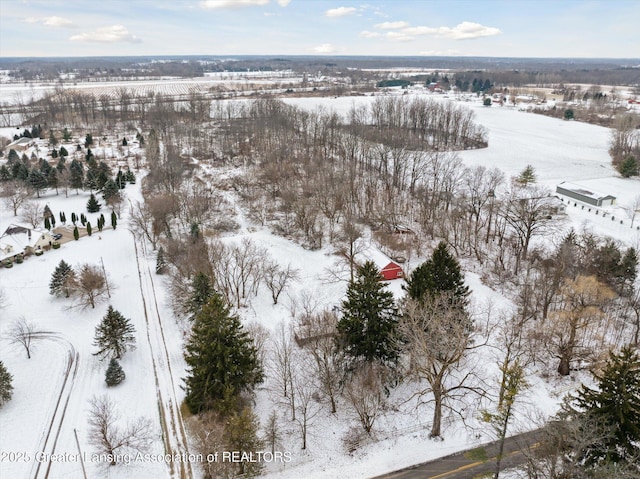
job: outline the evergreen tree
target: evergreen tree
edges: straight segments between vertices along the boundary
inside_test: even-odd
[[[45,217],[44,220],[44,226],[46,230],[51,230],[51,223],[49,217]]]
[[[186,403],[191,411],[195,413],[217,407],[218,401],[230,397],[236,397],[245,390],[250,390],[263,380],[263,371],[257,355],[257,350],[247,332],[243,328],[237,316],[231,315],[229,308],[218,294],[214,294],[197,315],[193,323],[192,334],[186,346],[185,359],[189,369],[186,379]]]
[[[114,180],[108,179],[104,184],[102,191],[103,198],[106,203],[110,205],[110,201],[120,199],[120,193],[119,188]]]
[[[124,380],[126,376],[122,368],[116,358],[112,358],[106,371],[105,378],[106,385],[110,387],[120,384]]]
[[[69,167],[70,175],[70,187],[76,189],[76,191],[83,188],[84,180],[84,168],[81,163],[74,159],[71,163]]]
[[[337,325],[339,342],[345,352],[354,359],[363,359],[369,361],[378,360],[384,363],[391,364],[396,362],[398,354],[396,347],[396,331],[398,320],[398,312],[391,292],[385,289],[385,285],[380,280],[380,273],[373,262],[368,261],[363,266],[358,268],[357,276],[347,289],[347,298],[342,304],[343,315]]]
[[[71,220],[73,225],[75,225],[77,221],[77,215],[73,212],[72,211]]]
[[[91,133],[87,133],[85,137],[85,141],[84,144],[86,148],[93,144],[93,138]]]
[[[63,140],[67,142],[71,140],[72,136],[70,132],[69,132],[67,128],[64,128],[63,133]]]
[[[458,260],[449,253],[446,243],[440,242],[429,259],[416,268],[407,280],[404,288],[412,299],[423,301],[434,298],[438,295],[444,293],[449,294],[454,301],[459,302],[463,308],[466,304],[466,299],[469,294],[469,289],[464,283],[464,278]]]
[[[160,275],[165,273],[166,269],[166,261],[164,255],[164,251],[162,246],[160,246],[160,247],[157,254],[156,267],[156,274]]]
[[[637,458],[640,439],[640,357],[630,345],[617,354],[611,351],[605,366],[600,374],[594,374],[598,386],[595,390],[583,385],[575,396],[570,396],[569,401],[563,405],[563,410],[560,415],[561,419],[572,421],[583,419],[584,424],[598,424],[607,434],[600,437],[581,450],[577,457],[573,458],[576,463],[588,466],[598,466],[604,463],[623,463]],[[584,431],[585,436],[591,431]]]
[[[55,159],[59,157],[58,150],[54,148],[54,149],[51,150],[50,154],[52,159]]]
[[[90,213],[95,213],[99,211],[101,207],[101,205],[97,200],[94,194],[92,192],[87,203],[87,211]]]
[[[114,181],[118,189],[124,189],[126,186],[126,179],[125,174],[121,171],[123,170],[119,169],[115,179]]]
[[[79,232],[77,226],[75,226],[73,232],[74,239],[77,241],[79,238]]]
[[[0,165],[0,181],[5,182],[5,181],[9,181],[12,177],[11,173],[7,166],[3,164],[4,165]]]
[[[111,224],[113,229],[115,230],[117,225],[117,217],[115,211],[112,211],[111,216]]]
[[[198,272],[195,276],[190,287],[191,291],[187,304],[186,309],[191,319],[193,320],[201,310],[204,305],[208,303],[211,298],[215,293],[212,283],[208,275],[201,272]]]
[[[620,174],[625,178],[628,178],[632,176],[638,176],[640,173],[640,167],[637,160],[633,156],[629,156],[624,160],[620,163],[619,170]]]
[[[136,183],[136,179],[135,175],[132,170],[127,170],[127,171],[125,174],[126,181],[131,184],[135,184]]]
[[[103,359],[110,356],[119,360],[127,350],[133,349],[135,342],[135,329],[128,318],[125,318],[121,313],[109,306],[106,314],[103,318],[101,322],[96,328],[93,344],[99,348],[95,355],[99,356]]]
[[[58,143],[58,141],[53,131],[54,130],[50,130],[49,141],[49,146],[55,147]]]
[[[127,142],[126,138],[123,138],[122,142],[122,146],[127,146]]]
[[[11,399],[13,392],[13,387],[12,383],[13,377],[8,371],[1,360],[0,363],[0,408]]]
[[[85,226],[87,221],[86,216],[85,217],[84,213],[81,213],[80,217],[80,221],[83,227],[84,226]]]
[[[537,181],[537,177],[535,173],[535,170],[532,165],[527,165],[523,171],[519,175],[516,180],[520,184],[523,186],[527,186]]]
[[[260,422],[256,414],[248,407],[244,407],[240,413],[234,412],[228,420],[224,429],[224,437],[225,445],[228,450],[237,451],[248,454],[255,453],[263,448],[263,443],[258,434]],[[259,462],[240,461],[238,464],[238,474],[246,478],[252,478],[259,475],[263,465]]]
[[[88,236],[91,236],[92,234],[92,227],[90,222],[88,221],[86,225],[86,228]]]
[[[10,149],[8,154],[7,159],[9,163],[13,164],[17,163],[20,159],[18,154],[17,153],[14,149]]]
[[[72,283],[75,276],[75,272],[71,266],[62,259],[52,274],[49,286],[50,288],[50,294],[58,297],[63,295],[68,298],[70,296]]]
[[[38,199],[40,196],[40,192],[46,189],[48,184],[47,178],[37,169],[32,169],[28,176],[28,182],[30,186],[36,192]]]
[[[64,158],[65,157],[67,157],[69,153],[68,153],[67,149],[63,146],[61,146],[59,151],[59,155]]]

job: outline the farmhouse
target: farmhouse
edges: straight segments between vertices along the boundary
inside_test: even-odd
[[[18,258],[34,254],[39,254],[50,247],[53,242],[53,238],[49,232],[37,229],[32,229],[27,226],[17,225],[11,224],[0,237],[0,262],[11,261],[17,260]]]
[[[377,249],[375,247],[361,243],[359,247],[361,250],[356,254],[355,259],[358,265],[362,265],[368,261],[372,261],[378,269],[384,281],[388,281],[403,278],[405,274],[399,265]]]
[[[563,182],[556,186],[556,192],[563,195],[571,198],[598,207],[615,205],[616,197],[596,192],[584,187],[567,182]]]

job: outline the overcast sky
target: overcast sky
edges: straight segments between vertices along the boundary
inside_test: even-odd
[[[467,0],[365,0],[361,2],[310,0],[0,0],[0,56],[201,55],[401,55],[448,55],[514,57],[585,57],[640,58],[640,0],[581,1],[577,0],[515,0],[511,1]]]

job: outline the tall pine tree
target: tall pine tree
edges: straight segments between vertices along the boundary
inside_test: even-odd
[[[106,314],[103,318],[100,324],[96,327],[94,339],[94,346],[98,346],[98,351],[93,354],[99,356],[103,359],[110,356],[119,360],[126,351],[133,348],[135,344],[135,329],[129,319],[125,318],[121,313],[109,306]]]
[[[209,276],[202,272],[198,272],[193,280],[190,288],[191,292],[186,305],[186,310],[192,320],[195,318],[202,308],[211,298],[215,293],[214,289]]]
[[[68,298],[70,295],[75,273],[71,266],[62,259],[52,274],[49,286],[50,286],[50,294],[56,296],[64,296]]]
[[[582,420],[588,429],[590,424],[597,424],[609,433],[591,442],[589,446],[581,450],[578,457],[572,458],[576,463],[588,466],[600,466],[606,463],[625,463],[638,459],[638,445],[640,441],[640,356],[628,345],[618,354],[611,352],[605,366],[600,374],[594,374],[598,388],[592,389],[583,385],[576,395],[570,398],[569,403],[564,406],[564,418],[571,420]],[[585,430],[583,434],[588,435],[591,431]]]
[[[92,192],[87,203],[87,211],[90,213],[95,213],[99,211],[101,207],[101,205],[97,200],[94,194]]]
[[[432,299],[443,293],[450,295],[451,299],[462,307],[466,305],[469,289],[464,283],[464,278],[458,261],[449,252],[446,243],[440,242],[429,259],[416,268],[407,280],[405,288],[410,298],[420,301]]]
[[[214,294],[195,317],[190,339],[186,346],[185,360],[189,368],[188,375],[185,379],[186,387],[186,403],[191,411],[195,413],[218,407],[218,403],[223,400],[227,401],[229,396],[236,397],[242,392],[250,390],[263,380],[263,371],[257,355],[257,350],[247,332],[243,328],[237,316],[232,315],[220,295]]]
[[[355,360],[379,361],[388,364],[393,364],[397,361],[398,353],[396,345],[396,331],[398,320],[398,312],[391,292],[385,289],[385,285],[380,280],[380,273],[373,262],[369,261],[357,269],[357,277],[349,285],[347,292],[347,298],[342,305],[343,314],[337,325],[339,343],[344,351]]]

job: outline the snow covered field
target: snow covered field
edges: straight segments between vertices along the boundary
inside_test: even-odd
[[[103,232],[67,244],[8,269],[0,269],[0,288],[6,292],[8,305],[0,311],[0,336],[6,334],[11,322],[23,316],[48,334],[36,343],[32,359],[5,339],[0,342],[0,358],[14,377],[14,398],[0,410],[0,450],[27,453],[33,459],[36,452],[78,455],[78,444],[89,460],[84,463],[88,477],[149,478],[180,477],[180,471],[161,463],[137,462],[109,469],[102,461],[91,461],[92,448],[87,443],[88,400],[94,395],[107,394],[115,400],[124,420],[144,415],[154,422],[152,453],[186,450],[177,407],[183,398],[181,387],[185,366],[182,356],[182,332],[171,311],[165,279],[152,273],[156,255],[134,239],[127,227],[127,208],[123,208],[123,215],[115,232],[108,225]],[[505,107],[484,107],[477,103],[468,103],[489,133],[489,148],[459,152],[465,164],[500,167],[508,176],[518,174],[528,163],[535,167],[539,182],[553,189],[561,181],[575,182],[618,197],[618,206],[609,208],[609,218],[570,205],[567,225],[609,235],[637,248],[640,244],[640,232],[630,227],[622,209],[640,194],[640,179],[620,179],[610,164],[608,153],[609,129],[587,124],[558,120]],[[342,406],[334,416],[323,408],[310,427],[308,449],[302,452],[294,424],[285,425],[291,432],[281,448],[292,453],[292,463],[268,465],[266,475],[272,478],[366,478],[455,452],[491,439],[474,418],[478,404],[469,404],[468,419],[473,428],[467,429],[458,421],[445,422],[444,441],[428,440],[429,406],[414,410],[412,402],[386,412],[376,425],[375,441],[364,445],[352,456],[345,453],[341,438],[355,421]],[[310,292],[324,307],[340,303],[347,284],[327,281],[326,271],[336,260],[331,250],[309,251],[248,221],[237,207],[240,231],[222,241],[237,241],[248,236],[277,260],[301,270],[301,280],[287,292],[292,299]],[[47,289],[52,272],[62,258],[73,266],[82,263],[100,264],[101,258],[115,287],[110,298],[93,309],[76,309],[70,300],[53,298]],[[103,383],[106,364],[94,357],[93,332],[109,304],[131,319],[136,329],[137,348],[121,361],[128,378],[120,385],[110,389]],[[521,413],[511,432],[532,427],[531,417],[553,414],[562,396],[583,377],[545,380],[531,378],[532,386],[523,398]],[[244,321],[257,321],[274,332],[280,323],[291,321],[290,299],[283,294],[279,305],[273,305],[269,294],[264,288],[248,307],[239,312]],[[372,101],[372,97],[290,98],[289,103],[312,109],[321,106],[344,114],[354,105]],[[48,192],[39,201],[54,211],[84,213],[88,194],[57,195]],[[490,298],[498,308],[510,306],[503,296],[482,284],[477,274],[467,273],[467,281],[480,308]],[[37,461],[0,462],[0,477],[20,478],[35,477]],[[77,459],[64,463],[51,463],[50,478],[82,478],[82,465]],[[256,411],[264,422],[273,408],[267,382],[258,389]],[[492,353],[480,352],[470,359],[489,372],[494,367]],[[15,221],[10,211],[0,205],[0,229]],[[176,422],[163,437],[160,411]],[[411,390],[403,385],[392,392],[394,400],[406,399]],[[139,182],[124,191],[132,202],[140,198]],[[43,478],[49,463],[44,462],[37,476]],[[625,224],[610,220],[610,215],[625,220]],[[394,283],[394,292],[400,293],[399,281]]]

